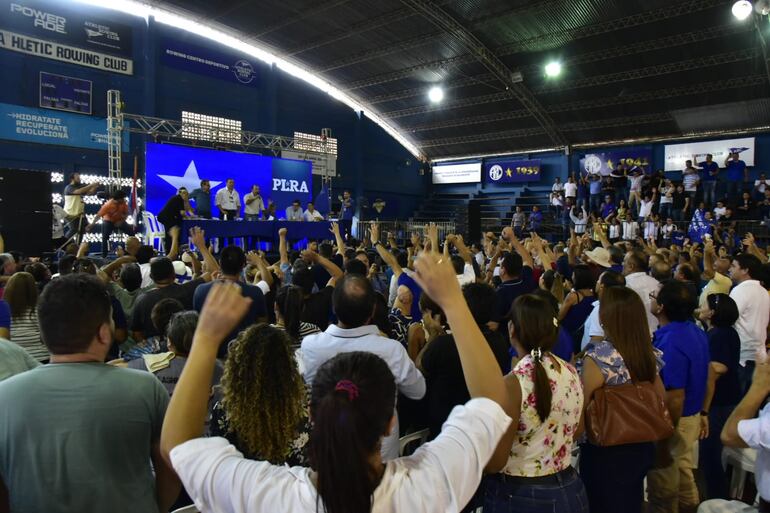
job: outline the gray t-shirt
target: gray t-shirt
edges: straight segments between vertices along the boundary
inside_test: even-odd
[[[27,351],[18,345],[0,337],[0,381],[3,381],[15,375],[37,367],[40,365]]]
[[[99,363],[70,363],[45,365],[0,382],[0,470],[0,474],[9,492],[11,511],[22,513],[42,512],[107,511],[111,513],[158,512],[150,455],[151,445],[158,442],[169,397],[161,384],[150,374]]]
[[[178,382],[186,362],[187,357],[176,356],[170,360],[168,367],[152,373],[162,384],[170,396],[172,395],[176,385]],[[144,358],[138,358],[128,362],[128,368],[149,372]],[[223,365],[218,361],[216,361],[212,381],[212,387],[219,384],[223,373]]]

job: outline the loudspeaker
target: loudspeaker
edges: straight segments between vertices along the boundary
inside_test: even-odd
[[[482,238],[481,227],[481,212],[480,208],[481,202],[480,200],[470,200],[468,206],[468,237],[471,242],[480,242]]]
[[[49,172],[11,169],[0,169],[0,232],[4,237],[6,250],[17,250],[28,256],[39,256],[52,249],[52,221],[51,176]]]

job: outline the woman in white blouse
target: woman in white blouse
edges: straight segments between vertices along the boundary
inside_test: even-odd
[[[311,439],[312,468],[276,466],[265,462],[247,460],[223,438],[202,438],[211,375],[222,336],[238,325],[251,300],[242,296],[236,286],[221,283],[212,288],[202,311],[189,359],[166,412],[160,446],[201,511],[240,512],[391,512],[455,512],[461,510],[475,492],[486,462],[501,460],[495,448],[513,421],[504,411],[515,411],[510,391],[499,374],[486,371],[498,364],[469,312],[449,260],[441,261],[436,254],[423,255],[415,262],[415,278],[426,294],[432,296],[445,312],[455,336],[468,390],[475,399],[454,409],[438,437],[411,456],[382,463],[378,446],[394,425],[395,382],[386,363],[371,353],[343,353],[328,361],[318,371],[312,387],[310,413],[314,423]]]
[[[519,422],[510,430],[515,431],[512,445],[508,445],[509,457],[502,472],[484,478],[484,512],[507,513],[534,511],[557,511],[561,513],[588,513],[588,501],[583,483],[571,463],[572,448],[579,429],[583,403],[583,392],[579,376],[575,368],[550,352],[558,338],[558,322],[546,300],[534,295],[524,295],[516,299],[510,312],[509,331],[511,342],[520,359],[506,379],[517,383],[520,387],[521,407]]]

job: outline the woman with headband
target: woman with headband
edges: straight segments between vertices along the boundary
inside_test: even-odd
[[[211,375],[219,345],[248,309],[250,301],[231,285],[219,284],[213,288],[201,313],[190,356],[166,414],[161,440],[163,455],[171,462],[198,508],[204,511],[252,512],[275,511],[343,513],[380,512],[459,512],[475,493],[485,466],[506,454],[494,452],[510,425],[518,422],[505,413],[517,411],[518,400],[499,374],[487,372],[498,364],[466,305],[450,262],[440,260],[438,255],[424,254],[415,262],[415,280],[444,310],[456,340],[471,401],[454,409],[436,440],[418,449],[414,455],[383,463],[378,446],[394,425],[395,380],[386,363],[373,353],[343,353],[326,362],[318,371],[311,391],[310,414],[313,424],[310,442],[311,468],[278,466],[262,461],[248,460],[223,438],[202,438]]]
[[[502,472],[484,478],[484,511],[500,512],[553,511],[564,513],[588,513],[588,501],[582,481],[571,464],[572,447],[579,427],[583,402],[583,393],[580,379],[574,367],[551,352],[558,338],[559,325],[554,310],[547,300],[532,293],[518,298],[513,303],[508,326],[511,343],[520,358],[506,380],[517,382],[521,391],[521,409],[518,425],[514,424],[515,436],[506,449],[510,453]]]

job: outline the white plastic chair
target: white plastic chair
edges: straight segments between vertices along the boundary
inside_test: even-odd
[[[144,211],[142,213],[143,223],[145,227],[145,243],[154,247],[165,253],[164,240],[165,242],[165,229],[152,212]]]
[[[730,497],[741,499],[743,495],[746,480],[749,473],[753,474],[757,455],[757,450],[749,448],[739,448],[725,447],[722,452],[722,464],[725,469],[729,466],[733,466],[729,492]]]
[[[399,456],[404,456],[406,448],[415,442],[419,442],[412,451],[412,454],[421,444],[422,446],[426,442],[429,435],[429,429],[422,429],[424,430],[417,431],[404,436],[399,439]]]

